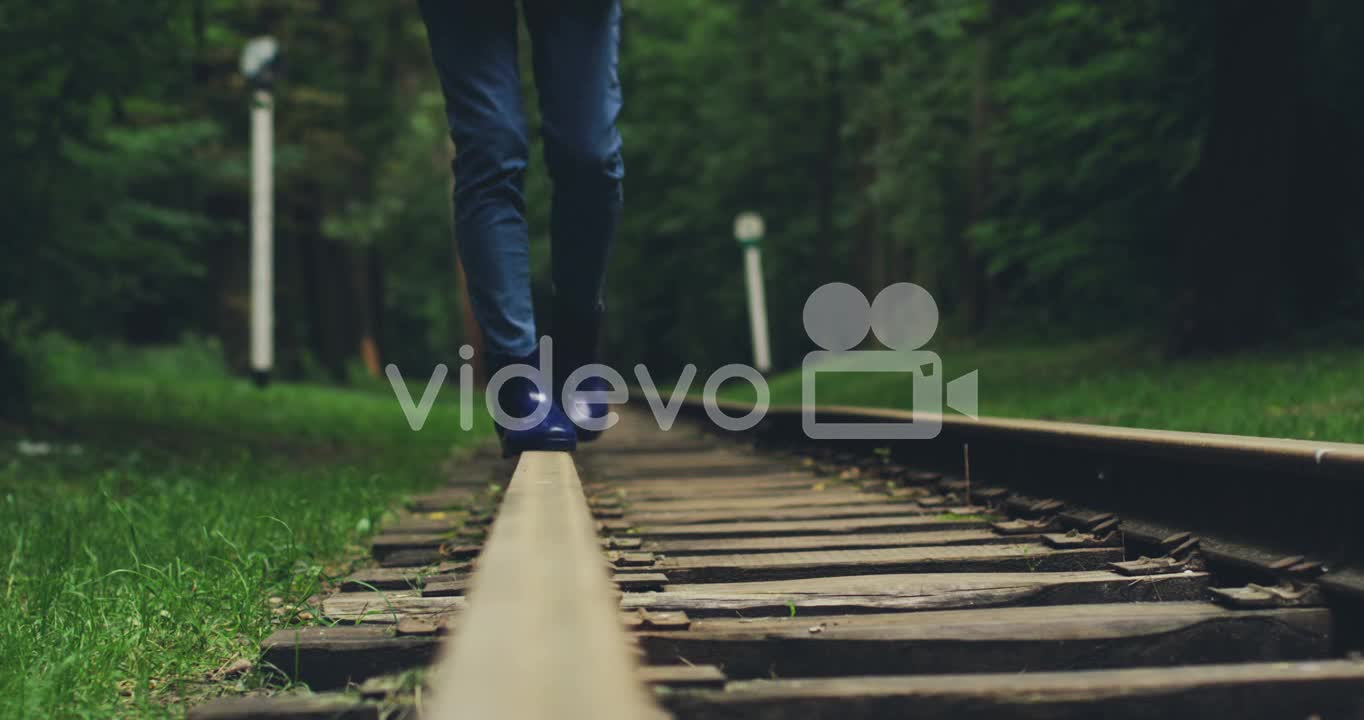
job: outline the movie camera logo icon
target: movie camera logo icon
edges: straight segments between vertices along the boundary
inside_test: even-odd
[[[802,426],[810,439],[891,440],[934,438],[941,432],[944,395],[941,359],[937,353],[921,349],[935,334],[939,319],[938,306],[928,291],[914,283],[895,283],[884,288],[870,304],[860,289],[845,283],[830,283],[819,288],[808,297],[803,313],[803,323],[808,336],[822,349],[807,353],[802,363]],[[910,421],[881,423],[820,421],[816,416],[815,394],[817,375],[833,373],[902,373],[911,384],[913,417]],[[946,383],[946,406],[975,419],[978,405],[978,370]],[[865,340],[869,329],[888,350],[853,350]]]

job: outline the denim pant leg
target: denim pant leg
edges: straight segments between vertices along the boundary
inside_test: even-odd
[[[456,236],[469,287],[472,308],[482,330],[487,353],[508,357],[524,357],[536,349],[536,334],[530,287],[529,253],[523,185],[529,152],[517,65],[517,19],[515,3],[499,0],[421,0],[420,4],[434,61],[442,84],[451,136],[455,142],[454,196]]]
[[[622,94],[617,71],[621,11],[619,0],[526,0],[525,12],[532,45],[534,69],[542,116],[546,163],[553,182],[551,229],[552,253],[551,261],[556,310],[575,312],[594,310],[601,305],[605,269],[621,213],[624,167],[616,121],[622,106]]]

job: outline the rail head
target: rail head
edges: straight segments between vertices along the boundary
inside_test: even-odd
[[[590,511],[573,460],[567,453],[529,452],[521,456],[472,578],[467,605],[431,673],[432,705],[422,717],[454,720],[486,719],[533,720],[537,718],[615,720],[663,717],[650,692],[642,683],[618,609],[617,592],[610,579]]]
[[[819,405],[817,415],[824,422],[905,423],[928,419],[941,423],[943,435],[951,439],[1020,441],[1042,446],[1062,446],[1177,460],[1190,460],[1236,466],[1266,467],[1323,475],[1364,473],[1364,445],[1347,443],[1138,428],[1057,421],[915,413],[901,409],[827,405]],[[756,430],[793,439],[803,437],[801,406],[771,406]],[[753,409],[752,404],[718,401],[716,407],[730,416],[743,416]],[[704,403],[698,398],[685,398],[683,409],[694,417],[705,412]]]

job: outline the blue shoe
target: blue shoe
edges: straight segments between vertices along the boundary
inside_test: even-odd
[[[499,390],[497,399],[503,413],[515,420],[526,418],[548,406],[543,418],[527,428],[505,427],[495,422],[495,427],[500,439],[503,457],[510,457],[525,451],[558,451],[571,452],[576,449],[577,437],[576,429],[565,414],[557,399],[541,389],[548,390],[539,374],[537,353],[525,358],[507,359],[492,358],[489,363],[490,375],[509,364],[523,364],[532,368],[531,378],[521,374],[513,375],[504,382]]]
[[[565,412],[569,421],[575,426],[578,438],[581,442],[590,442],[601,436],[601,431],[588,429],[588,426],[598,427],[600,422],[608,413],[608,403],[588,402],[582,393],[588,392],[609,391],[610,387],[605,379],[597,375],[590,375],[581,382],[575,393],[571,393],[566,403]]]
[[[609,411],[607,402],[587,402],[582,393],[610,390],[610,386],[604,377],[596,375],[587,376],[568,397],[564,397],[565,383],[572,372],[585,365],[598,363],[598,348],[603,310],[601,306],[585,309],[571,309],[557,303],[554,310],[554,368],[557,398],[562,400],[568,419],[575,425],[579,441],[590,442],[600,436],[601,431],[585,429],[585,421],[605,419]]]

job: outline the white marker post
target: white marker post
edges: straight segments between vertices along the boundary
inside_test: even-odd
[[[761,262],[760,242],[764,234],[764,221],[758,213],[746,212],[738,215],[734,222],[734,235],[744,253],[745,276],[755,369],[763,373],[770,372],[771,364],[768,325]]]
[[[250,360],[252,374],[258,385],[267,385],[273,364],[273,134],[273,99],[270,87],[273,65],[278,55],[278,44],[272,37],[259,37],[250,41],[242,52],[241,70],[252,86],[251,131],[251,263]]]

